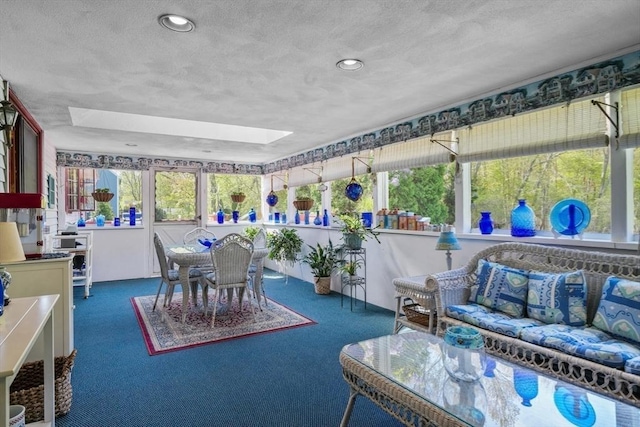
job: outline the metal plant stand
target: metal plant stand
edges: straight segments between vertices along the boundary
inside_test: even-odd
[[[360,262],[361,264],[358,269],[357,274],[352,276],[344,273],[341,274],[341,307],[343,307],[343,300],[345,292],[345,288],[349,287],[350,305],[351,311],[353,311],[354,301],[355,300],[357,304],[357,288],[360,287],[364,294],[364,307],[366,310],[366,249],[362,248],[358,249],[351,249],[346,247],[342,249],[342,258],[343,262]]]

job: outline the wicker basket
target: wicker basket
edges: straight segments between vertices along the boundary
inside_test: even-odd
[[[103,193],[93,192],[92,195],[95,201],[100,202],[108,202],[114,197],[114,193]]]
[[[246,195],[242,194],[237,194],[233,195],[233,194],[229,197],[231,197],[232,202],[237,203],[242,203],[245,199]]]
[[[403,310],[408,320],[412,322],[417,323],[424,326],[429,326],[430,313],[423,307],[416,303],[411,304],[403,305]],[[434,320],[433,324],[435,324],[435,314],[434,316]]]
[[[293,203],[297,210],[302,211],[306,211],[310,210],[313,206],[314,202],[313,200],[294,200]]]
[[[24,363],[10,387],[10,405],[23,405],[26,409],[26,423],[36,422],[44,420],[44,360]],[[55,381],[54,385],[55,403],[55,417],[65,415],[71,409],[72,397],[71,373],[77,351],[75,348],[69,356],[55,357]]]
[[[322,295],[330,294],[331,290],[331,277],[314,277],[314,289],[316,294],[324,294]]]

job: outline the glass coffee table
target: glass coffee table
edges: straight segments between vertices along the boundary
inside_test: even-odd
[[[443,366],[443,342],[441,338],[422,332],[412,331],[372,339],[347,345],[341,350],[340,357],[344,380],[352,387],[341,425],[347,426],[357,395],[363,395],[404,424],[410,426],[499,426],[503,427],[532,426],[640,426],[640,408],[595,393],[491,356],[484,357],[484,365],[474,366],[480,373],[480,380],[468,382],[453,380]]]

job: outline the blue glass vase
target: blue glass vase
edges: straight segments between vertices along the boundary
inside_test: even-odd
[[[482,234],[486,235],[491,234],[494,228],[493,221],[491,217],[491,212],[481,212],[481,217],[478,223],[479,228],[481,233]]]
[[[361,185],[353,177],[350,182],[345,188],[345,196],[350,200],[355,202],[359,200],[363,193],[363,189]]]
[[[251,223],[255,223],[257,219],[257,216],[255,211],[254,208],[251,208],[249,212],[249,220]]]
[[[220,210],[217,212],[217,223],[219,224],[223,224],[224,222],[224,213],[221,208]]]
[[[238,223],[239,217],[239,211],[232,211],[232,218],[234,223]]]
[[[316,211],[316,216],[314,220],[314,225],[320,226],[321,224],[322,226],[322,220],[319,214],[319,211]]]
[[[81,213],[80,216],[77,222],[77,227],[85,227],[86,224],[84,219]]]
[[[136,210],[135,206],[131,206],[129,210],[129,222],[130,226],[135,226],[136,224]]]
[[[300,224],[300,217],[299,212],[300,211],[296,210],[294,218],[294,223],[296,224]]]
[[[306,211],[304,211],[304,223],[305,225],[309,225],[310,223],[310,215],[308,210]]]
[[[535,226],[535,218],[533,210],[527,205],[525,199],[520,199],[518,206],[513,209],[511,213],[511,235],[515,237],[531,237],[536,235]]]
[[[276,192],[271,191],[268,195],[266,199],[267,204],[272,207],[276,205],[278,202],[278,196],[274,193]]]
[[[536,373],[522,369],[514,368],[513,375],[513,379],[514,387],[519,396],[523,399],[521,403],[523,406],[530,407],[532,406],[531,402],[538,394],[538,377]]]
[[[328,227],[330,222],[329,215],[327,209],[325,209],[324,212],[322,221],[322,225],[326,227]]]

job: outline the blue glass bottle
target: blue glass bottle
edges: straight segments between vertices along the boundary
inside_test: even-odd
[[[320,218],[319,211],[316,211],[316,216],[314,220],[314,225],[320,226],[321,224],[322,226],[322,219]]]
[[[233,212],[232,210],[232,218],[234,223],[238,223],[239,217],[239,211],[234,210]]]
[[[310,223],[310,215],[308,210],[304,211],[304,223],[305,225],[309,225]]]
[[[287,217],[286,213],[282,213],[281,216],[281,223],[283,224],[287,224]]]
[[[299,212],[297,209],[295,213],[294,220],[295,224],[300,224],[300,217]]]
[[[478,223],[478,224],[481,234],[487,235],[491,234],[494,229],[493,221],[491,217],[491,212],[486,211],[488,212],[479,212],[481,213],[481,217]]]
[[[224,222],[224,211],[223,213],[222,209],[218,209],[220,210],[217,213],[217,220],[218,224],[223,224]]]
[[[0,278],[0,316],[2,316],[4,311],[4,288],[2,278]]]
[[[77,227],[85,227],[86,224],[84,218],[83,219],[83,214],[80,214],[80,217],[77,222]]]
[[[130,226],[135,226],[136,224],[136,210],[135,206],[131,206],[129,210],[129,222]]]
[[[249,212],[249,220],[251,223],[255,223],[256,221],[256,213],[254,209],[255,208],[251,208]]]
[[[525,199],[519,199],[519,205],[512,210],[511,215],[511,235],[515,237],[531,237],[536,235],[535,226],[535,218],[533,210],[527,205]]]
[[[324,211],[322,222],[323,226],[328,227],[330,222],[328,212],[326,208]]]

